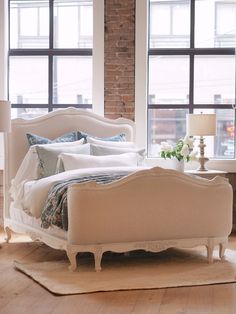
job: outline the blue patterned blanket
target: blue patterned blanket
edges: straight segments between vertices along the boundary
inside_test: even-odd
[[[56,183],[51,187],[41,215],[41,226],[44,228],[48,228],[52,225],[58,226],[60,229],[68,230],[68,219],[67,196],[67,192],[68,188],[71,184],[78,183],[82,183],[90,181],[95,181],[101,184],[106,184],[116,180],[120,179],[128,174],[127,171],[120,173],[111,175],[109,174],[91,175],[84,177],[80,177],[71,179],[64,181],[60,181]]]

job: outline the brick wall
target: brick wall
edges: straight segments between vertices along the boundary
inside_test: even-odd
[[[104,93],[105,107],[105,116],[111,118],[125,117],[134,120],[134,115],[135,83],[135,0],[105,0],[105,29],[104,52],[105,63],[104,67],[105,81],[105,89]]]

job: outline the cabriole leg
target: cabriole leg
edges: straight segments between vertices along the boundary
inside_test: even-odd
[[[226,243],[220,243],[219,246],[219,256],[221,260],[224,260],[225,259],[225,255]]]
[[[213,263],[213,255],[214,243],[212,239],[209,239],[208,242],[207,249],[207,253],[208,263]]]
[[[97,271],[101,271],[101,263],[103,252],[101,248],[97,248],[99,249],[95,249],[94,255],[95,265],[95,270]]]
[[[12,232],[10,228],[9,227],[5,227],[6,237],[6,241],[8,244],[12,236]]]
[[[67,255],[70,262],[69,270],[71,271],[75,271],[77,268],[77,261],[76,259],[77,253],[69,251],[67,251]]]

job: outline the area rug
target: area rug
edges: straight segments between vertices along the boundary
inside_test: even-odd
[[[206,257],[206,249],[192,249],[188,250],[172,249],[157,253],[134,252],[127,256],[123,254],[106,253],[102,259],[102,272],[95,272],[92,256],[83,256],[78,258],[78,271],[72,273],[68,269],[68,260],[48,261],[37,263],[25,263],[15,262],[15,267],[33,279],[41,285],[53,293],[60,295],[78,294],[104,291],[144,289],[204,285],[220,283],[225,283],[236,282],[236,251],[232,250],[226,250],[226,260],[222,261],[217,257],[218,252],[214,250],[214,264],[208,264]]]

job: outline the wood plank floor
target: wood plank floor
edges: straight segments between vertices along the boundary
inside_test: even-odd
[[[84,314],[124,314],[128,313],[147,314],[157,313],[162,314],[193,314],[197,313],[206,314],[236,314],[236,284],[226,284],[191,287],[147,290],[127,291],[106,292],[69,296],[55,296],[36,283],[25,275],[15,270],[13,266],[13,260],[36,261],[43,261],[45,257],[49,260],[65,254],[63,252],[52,249],[41,243],[36,243],[30,242],[28,238],[20,235],[14,235],[11,243],[8,244],[4,243],[4,234],[3,229],[0,229],[0,243],[3,243],[0,249],[0,313],[5,314],[32,313],[36,314],[40,313],[71,314],[75,313]],[[230,247],[236,250],[236,235],[230,237]]]

